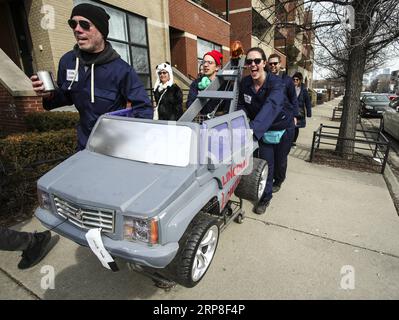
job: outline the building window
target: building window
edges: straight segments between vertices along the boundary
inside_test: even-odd
[[[221,46],[211,42],[198,38],[197,41],[197,51],[198,69],[202,62],[204,54],[210,51],[215,50],[220,51],[218,52],[222,53],[222,48]]]
[[[109,21],[109,34],[107,40],[111,43],[113,48],[116,50],[123,60],[132,65],[140,78],[145,88],[151,88],[151,79],[149,63],[149,51],[147,31],[146,19],[139,16],[92,1],[88,0],[74,0],[74,5],[82,3],[90,3],[104,8],[111,18]]]

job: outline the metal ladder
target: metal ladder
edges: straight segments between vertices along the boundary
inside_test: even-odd
[[[240,58],[236,66],[232,66],[232,61],[229,61],[222,69],[218,71],[215,79],[206,90],[199,91],[197,97],[184,114],[180,117],[178,121],[193,122],[204,106],[211,100],[218,100],[220,101],[213,111],[213,112],[206,114],[207,119],[211,119],[215,117],[218,108],[223,101],[230,101],[229,108],[229,113],[236,111],[238,102],[239,84],[241,81],[245,58]]]

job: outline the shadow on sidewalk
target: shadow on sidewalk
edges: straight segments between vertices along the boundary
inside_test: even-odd
[[[76,264],[68,267],[56,274],[54,281],[55,289],[47,289],[44,295],[44,299],[108,299],[148,299],[155,295],[158,289],[153,284],[152,280],[129,269],[126,263],[121,260],[116,260],[120,271],[113,272],[102,267],[98,259],[91,253],[89,248],[82,247],[78,247],[75,254],[76,260]]]
[[[291,148],[289,155],[289,156],[305,161],[309,161],[310,157],[310,149],[308,146],[300,145],[302,144],[297,144],[296,148]]]

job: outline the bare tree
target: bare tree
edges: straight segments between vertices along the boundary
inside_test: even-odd
[[[340,138],[346,138],[350,140],[338,140],[336,149],[341,155],[349,158],[353,156],[354,150],[354,142],[349,139],[355,138],[357,116],[360,104],[360,93],[362,89],[362,81],[365,71],[372,69],[386,57],[387,49],[390,46],[395,49],[399,38],[399,2],[395,0],[305,0],[276,0],[280,5],[289,6],[293,10],[306,6],[308,10],[313,10],[314,14],[312,23],[305,23],[298,21],[281,21],[276,15],[276,26],[284,28],[293,28],[304,31],[313,31],[319,48],[323,49],[323,55],[318,57],[318,63],[331,71],[339,78],[346,79],[346,91],[343,111],[339,134]]]

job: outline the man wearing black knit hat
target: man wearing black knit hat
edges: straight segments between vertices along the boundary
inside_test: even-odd
[[[64,55],[60,60],[57,80],[58,88],[53,93],[44,92],[43,83],[35,76],[31,77],[33,88],[37,94],[43,97],[43,107],[47,110],[74,104],[80,114],[80,122],[78,128],[78,149],[81,150],[85,148],[89,135],[97,120],[102,114],[124,108],[130,103],[133,107],[133,117],[153,119],[153,109],[150,101],[141,82],[133,68],[125,62],[106,40],[109,32],[109,21],[110,17],[103,8],[91,4],[83,3],[74,7],[68,23],[72,30],[77,43],[72,50]]]

